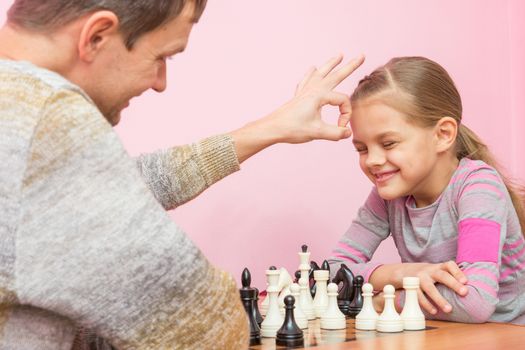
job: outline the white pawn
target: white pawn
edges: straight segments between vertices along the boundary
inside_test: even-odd
[[[300,307],[300,302],[296,302],[294,312],[294,317],[297,324],[301,329],[307,329],[308,327],[308,319],[307,317],[302,310],[301,305]],[[296,283],[292,283],[290,287],[291,295],[294,296],[295,300],[298,301],[300,300],[300,286]]]
[[[312,300],[310,292],[308,280],[302,277],[299,279],[300,293],[300,306],[302,310],[309,320],[313,320],[316,318]]]
[[[404,330],[420,330],[425,329],[425,317],[419,305],[417,292],[419,288],[419,278],[415,277],[404,277],[403,280],[403,287],[405,290],[405,304],[403,309],[401,313],[401,317],[404,323]]]
[[[328,305],[327,284],[329,277],[329,271],[325,270],[315,270],[314,273],[314,278],[316,282],[316,293],[313,301],[313,305],[316,317],[320,318],[325,311]]]
[[[280,271],[276,270],[266,270],[266,274],[268,283],[267,292],[268,293],[267,298],[269,301],[267,313],[265,318],[261,325],[261,336],[275,338],[278,330],[282,325],[284,321],[284,318],[280,312],[279,308],[278,297],[279,290],[278,287],[278,282]]]
[[[375,330],[378,317],[378,315],[374,308],[372,300],[373,294],[373,287],[371,283],[367,283],[362,286],[363,305],[362,309],[356,317],[355,328],[361,330]]]
[[[335,330],[340,329],[346,329],[346,317],[340,310],[337,303],[338,288],[335,283],[329,283],[327,287],[328,303],[327,308],[325,312],[321,317],[320,323],[320,327],[323,329]]]
[[[382,313],[378,318],[376,327],[377,331],[382,332],[399,332],[403,331],[404,327],[403,321],[401,317],[395,309],[394,301],[395,295],[395,288],[391,285],[385,285],[383,290],[384,304],[384,308]]]

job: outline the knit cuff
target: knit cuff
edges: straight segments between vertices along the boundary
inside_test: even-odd
[[[224,134],[226,135],[219,135],[207,138],[193,145],[195,151],[199,156],[196,158],[206,182],[207,186],[211,185],[236,171],[241,170],[235,149],[233,139],[230,135]]]

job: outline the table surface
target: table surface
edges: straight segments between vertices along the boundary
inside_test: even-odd
[[[372,350],[377,349],[385,350],[394,349],[404,349],[417,350],[421,349],[432,350],[440,350],[451,349],[468,350],[521,349],[525,348],[525,326],[496,323],[472,324],[426,320],[427,329],[419,331],[406,331],[398,333],[381,333],[374,331],[365,331],[355,330],[353,319],[347,319],[347,329],[334,331],[320,330],[319,319],[309,322],[308,330],[304,330],[305,348],[331,350],[358,349]],[[275,346],[275,338],[262,338],[262,345],[252,346],[250,350],[262,350],[285,349],[285,347]]]

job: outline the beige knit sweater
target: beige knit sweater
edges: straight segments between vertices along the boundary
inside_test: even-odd
[[[237,288],[231,276],[213,267],[176,224],[167,216],[166,211],[192,198],[219,179],[239,169],[231,138],[218,136],[193,145],[175,148],[133,160],[126,153],[113,130],[88,97],[81,90],[58,75],[24,62],[0,61],[0,349],[71,349],[78,326],[92,329],[117,349],[244,349],[248,343],[247,319],[239,299]]]

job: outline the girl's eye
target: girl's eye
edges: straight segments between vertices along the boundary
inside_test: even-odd
[[[365,148],[356,148],[356,152],[360,153],[358,154],[363,154],[367,152],[367,149]]]
[[[383,143],[383,147],[388,149],[393,147],[394,145],[395,147],[396,142],[390,141],[389,142],[385,142]]]

